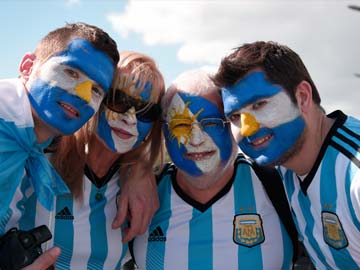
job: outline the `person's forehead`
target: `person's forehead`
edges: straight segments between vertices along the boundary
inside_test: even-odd
[[[224,108],[226,115],[258,100],[262,98],[266,98],[272,96],[276,94],[282,90],[279,86],[271,83],[267,80],[264,72],[260,71],[254,71],[239,81],[231,87],[226,87],[222,88],[222,97],[224,105]]]

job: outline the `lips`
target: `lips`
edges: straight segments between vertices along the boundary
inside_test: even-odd
[[[185,158],[190,160],[197,161],[205,159],[209,159],[211,157],[215,154],[215,151],[206,151],[202,152],[195,152],[187,153],[185,154]]]
[[[75,108],[68,104],[63,102],[58,102],[59,105],[63,108],[64,108],[64,110],[66,114],[69,118],[78,118],[80,115],[79,110],[78,112]]]
[[[267,143],[273,136],[272,134],[268,134],[268,135],[262,137],[251,141],[251,145],[255,147],[260,147],[266,145]]]
[[[122,139],[129,139],[133,137],[134,135],[126,131],[127,130],[117,128],[111,127],[112,131],[116,134],[115,135]]]

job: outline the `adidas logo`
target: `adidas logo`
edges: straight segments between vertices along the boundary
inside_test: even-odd
[[[59,219],[72,220],[74,219],[74,217],[71,213],[68,207],[64,207],[63,209],[56,214],[55,219]]]
[[[155,228],[149,236],[148,238],[148,242],[156,242],[154,241],[161,242],[165,242],[166,240],[166,236],[164,236],[163,232],[160,226],[159,226]]]

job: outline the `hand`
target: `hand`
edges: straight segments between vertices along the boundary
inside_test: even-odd
[[[118,196],[117,201],[117,206],[118,208],[117,213],[112,225],[113,229],[119,228],[124,223],[127,217],[130,222],[130,226],[124,230],[124,235],[123,242],[128,242],[137,235],[145,233],[155,212],[156,212],[159,207],[159,202],[155,177],[152,169],[147,166],[144,166],[142,162],[137,163],[122,169],[120,175],[125,176],[121,181],[121,192]]]
[[[59,247],[54,247],[46,251],[35,260],[32,264],[27,266],[24,268],[21,269],[24,270],[43,270],[52,269],[48,267],[55,265],[56,261],[60,255],[61,252]]]

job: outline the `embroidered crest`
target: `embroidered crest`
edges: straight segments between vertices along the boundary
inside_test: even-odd
[[[323,211],[322,213],[322,217],[323,233],[324,241],[330,246],[336,249],[340,249],[344,248],[348,245],[348,241],[344,231],[342,227],[342,225],[337,215],[334,213]]]
[[[234,216],[233,227],[233,240],[236,244],[248,247],[253,247],[262,243],[265,239],[263,230],[262,221],[260,215],[256,214],[243,214]]]

